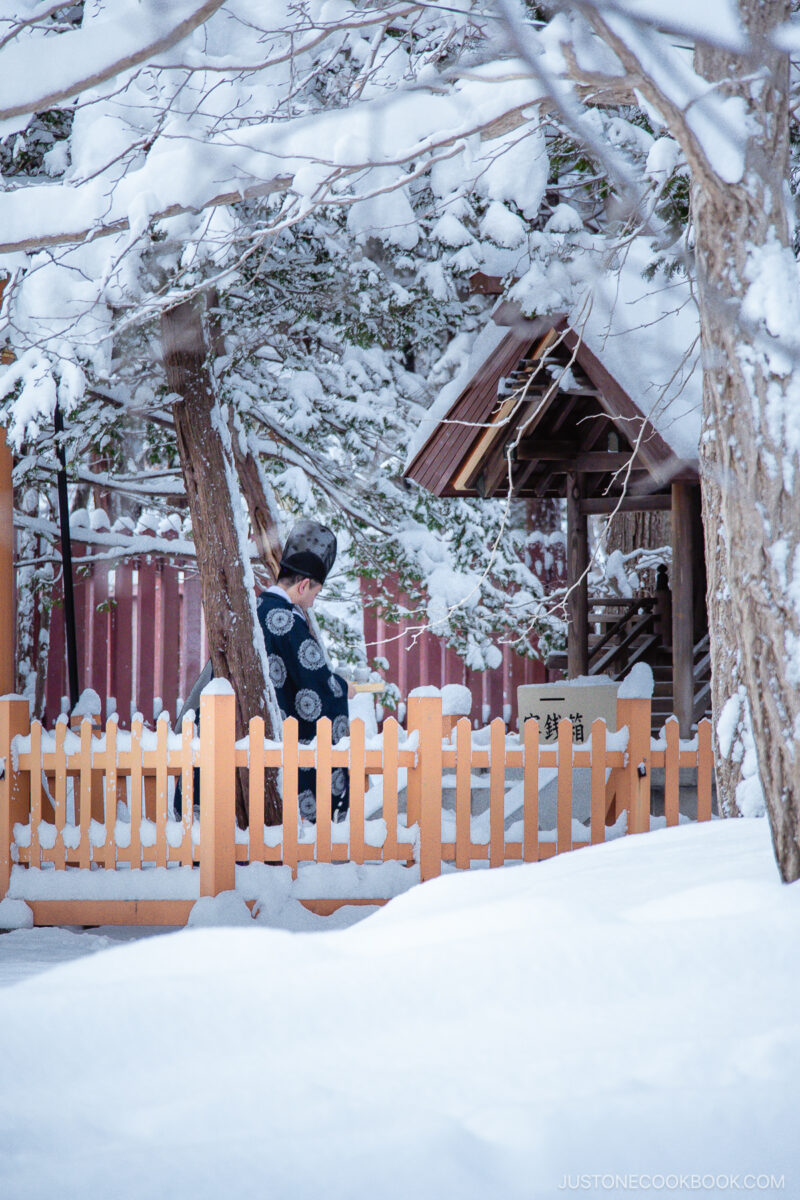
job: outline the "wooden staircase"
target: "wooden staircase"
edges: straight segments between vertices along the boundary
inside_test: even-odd
[[[652,732],[657,734],[674,710],[673,695],[673,667],[669,608],[662,594],[629,598],[595,596],[589,598],[589,675],[606,675],[615,680],[621,680],[637,662],[646,662],[653,670],[654,688],[652,707]],[[710,681],[711,673],[709,638],[706,632],[694,646],[693,659],[694,693],[693,722],[697,722],[711,713]],[[567,653],[551,653],[546,662],[548,669],[567,671]]]

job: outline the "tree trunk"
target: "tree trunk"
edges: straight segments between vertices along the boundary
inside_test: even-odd
[[[239,483],[248,507],[252,533],[261,561],[272,585],[277,581],[282,550],[278,530],[276,516],[267,494],[258,464],[249,448],[243,451],[236,428],[232,441]]]
[[[778,866],[785,882],[800,878],[800,688],[800,613],[794,595],[800,540],[797,501],[800,473],[797,450],[786,443],[791,411],[798,402],[792,382],[794,328],[787,307],[796,312],[799,299],[784,192],[788,171],[789,128],[788,117],[789,60],[769,43],[769,32],[789,17],[789,0],[758,5],[741,2],[740,15],[751,36],[757,57],[747,60],[698,46],[694,63],[699,74],[720,82],[719,92],[741,98],[747,110],[747,163],[741,184],[725,184],[706,169],[693,169],[692,211],[695,228],[704,371],[704,424],[701,448],[715,724],[729,750],[737,735],[745,750],[749,716]],[[718,786],[725,812],[739,812],[747,783],[746,755],[718,756]]]
[[[605,550],[609,554],[618,549],[624,556],[640,549],[657,549],[671,544],[671,521],[669,512],[650,511],[619,512],[610,520],[605,537]],[[637,594],[645,595],[655,594],[656,586],[657,567],[644,569],[635,568],[639,579]]]
[[[255,607],[254,581],[248,556],[230,434],[218,403],[209,358],[210,340],[207,306],[201,297],[178,305],[163,314],[161,326],[164,363],[170,390],[183,398],[173,406],[175,427],[194,536],[208,639],[215,677],[228,679],[236,692],[236,737],[245,736],[250,718],[257,715],[264,717],[268,738],[278,734],[273,717],[277,709],[266,666],[266,650]],[[281,804],[274,777],[268,773],[265,795],[265,818],[270,825],[281,821]],[[248,815],[247,796],[241,777],[237,772],[236,812],[239,825],[246,826]]]

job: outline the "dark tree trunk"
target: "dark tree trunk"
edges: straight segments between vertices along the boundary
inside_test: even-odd
[[[671,546],[671,518],[669,512],[650,511],[619,512],[610,520],[605,537],[605,547],[608,554],[618,549],[623,555],[627,555],[638,549],[657,549],[664,546]],[[656,590],[656,568],[636,570],[640,580],[639,594],[652,595]]]
[[[244,453],[240,447],[238,436],[232,438],[236,468],[241,489],[248,507],[252,532],[259,556],[271,583],[275,583],[278,577],[281,548],[276,519],[264,489],[258,466],[251,452]]]
[[[183,398],[173,406],[177,440],[192,523],[210,653],[215,676],[229,680],[235,691],[237,708],[236,737],[245,736],[251,716],[263,716],[268,738],[277,736],[270,713],[275,709],[264,667],[263,636],[256,617],[254,585],[243,533],[237,520],[240,497],[230,436],[216,398],[209,351],[208,309],[202,297],[178,305],[163,314],[161,326],[164,364],[170,390]],[[281,804],[274,776],[266,780],[265,815],[268,824],[280,822]],[[237,774],[236,811],[240,826],[248,822],[247,796],[241,777]]]

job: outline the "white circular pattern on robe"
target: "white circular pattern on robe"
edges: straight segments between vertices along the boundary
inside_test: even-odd
[[[344,768],[338,768],[332,771],[331,778],[331,789],[333,794],[339,796],[343,794],[346,789],[346,774]]]
[[[313,689],[307,688],[298,691],[295,700],[295,708],[298,715],[303,719],[309,721],[316,721],[322,713],[322,705],[320,697]]]
[[[349,720],[347,716],[340,714],[333,719],[332,726],[332,742],[335,743],[349,735]]]
[[[318,670],[324,663],[324,658],[320,648],[316,642],[312,639],[308,637],[301,645],[298,652],[298,658],[301,666],[308,670]]]
[[[298,801],[298,806],[301,817],[311,817],[315,815],[316,811],[316,804],[314,792],[308,789],[299,794]]]
[[[272,653],[269,657],[269,673],[271,681],[274,687],[279,688],[285,683],[287,674],[286,667],[281,657]]]
[[[276,636],[282,636],[288,632],[292,627],[294,622],[294,616],[291,611],[283,608],[273,608],[267,612],[266,619],[266,624],[269,631]]]
[[[328,682],[331,691],[335,697],[340,698],[344,695],[344,686],[339,678],[332,674]]]

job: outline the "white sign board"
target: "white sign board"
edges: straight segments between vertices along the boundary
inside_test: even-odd
[[[559,721],[566,718],[573,722],[573,742],[577,744],[587,741],[591,734],[592,723],[599,718],[605,719],[608,730],[617,730],[617,684],[577,685],[557,683],[537,686],[527,685],[518,687],[518,711],[520,731],[525,720],[532,717],[539,721],[540,744],[556,744]]]

